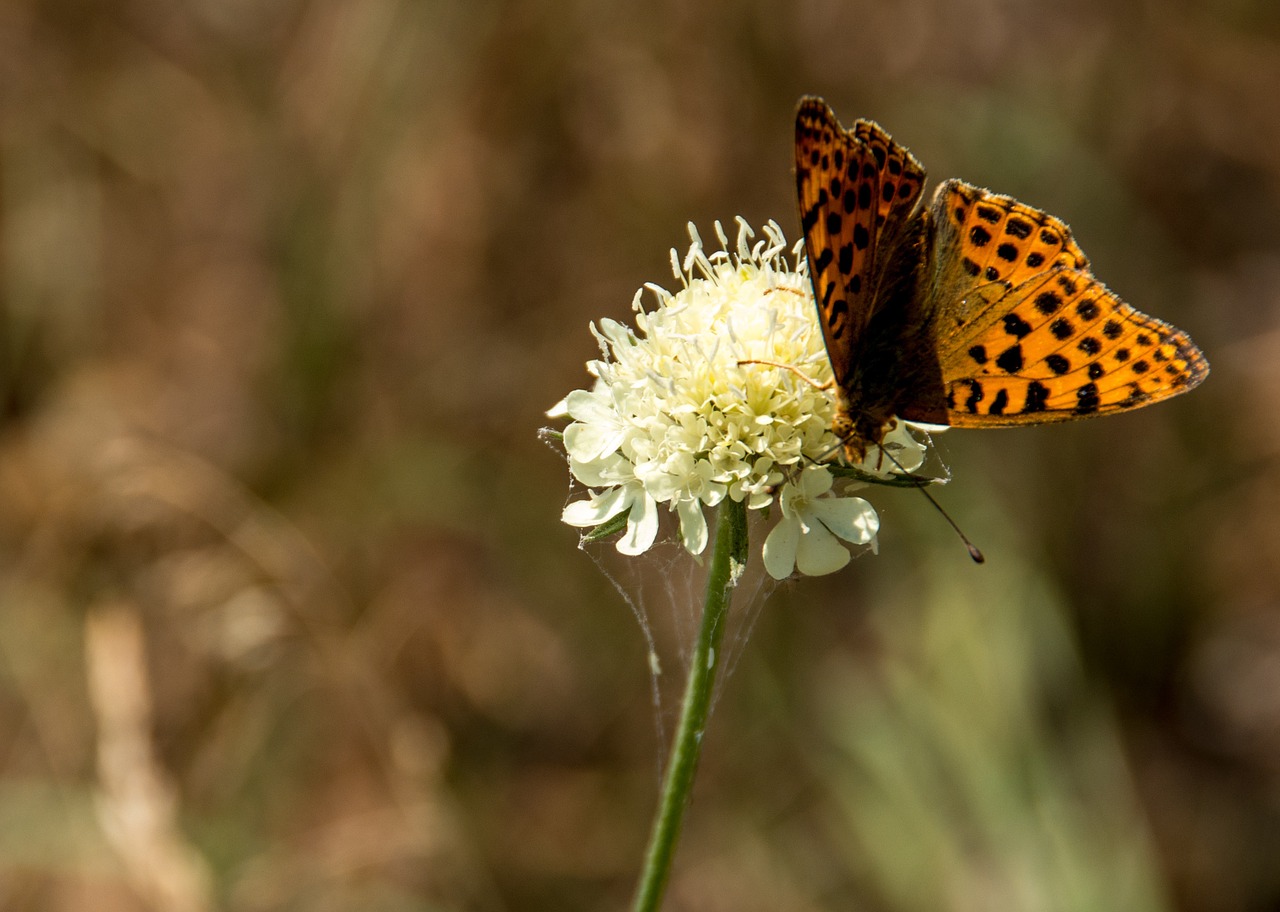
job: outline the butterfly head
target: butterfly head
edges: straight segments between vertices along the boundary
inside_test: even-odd
[[[883,409],[869,408],[870,404],[853,402],[845,389],[836,389],[836,409],[831,431],[842,441],[846,461],[853,464],[863,463],[870,448],[881,444],[885,436],[896,424],[895,416],[885,413]]]

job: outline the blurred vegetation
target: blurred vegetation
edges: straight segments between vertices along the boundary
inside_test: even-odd
[[[1127,300],[1190,331],[1215,371],[1194,395],[1127,417],[1034,430],[945,434],[941,447],[956,479],[940,496],[990,558],[977,569],[920,497],[891,490],[874,495],[884,521],[881,549],[833,578],[782,586],[766,603],[720,697],[668,907],[699,910],[1272,909],[1280,906],[1280,101],[1280,8],[1263,0],[1153,4],[1007,2],[613,4],[367,0],[157,3],[8,0],[0,19],[0,910],[588,910],[625,905],[656,794],[656,741],[645,643],[629,610],[557,519],[568,489],[563,463],[534,437],[545,409],[585,379],[589,319],[624,317],[641,282],[668,282],[667,248],[684,245],[686,220],[776,219],[795,236],[790,147],[795,99],[822,93],[842,118],[876,117],[939,178],[960,175],[1067,219],[1101,277]],[[676,634],[653,612],[671,689]]]

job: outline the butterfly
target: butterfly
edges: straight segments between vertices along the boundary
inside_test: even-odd
[[[858,120],[846,131],[823,100],[806,96],[797,112],[795,153],[798,202],[811,278],[837,394],[833,431],[843,442],[847,460],[861,462],[899,419],[957,427],[999,427],[1046,423],[1128,411],[1195,388],[1209,373],[1208,361],[1185,333],[1128,305],[1093,276],[1087,259],[1063,221],[1013,199],[952,179],[939,185],[928,208],[921,204],[926,172],[914,156],[871,120]]]

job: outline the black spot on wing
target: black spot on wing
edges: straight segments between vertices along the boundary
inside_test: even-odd
[[[1037,381],[1032,381],[1028,386],[1023,411],[1028,414],[1046,411],[1046,404],[1049,394],[1049,389]]]
[[[1003,318],[1003,326],[1006,333],[1019,339],[1023,338],[1032,331],[1032,326],[1015,313],[1008,313]]]
[[[981,383],[974,381],[969,381],[970,389],[970,394],[966,399],[964,404],[965,410],[972,414],[976,414],[978,405],[981,401],[984,395],[984,391]]]
[[[1017,217],[1011,217],[1006,224],[1005,229],[1005,233],[1011,236],[1021,239],[1025,239],[1030,235],[1032,228],[1031,224]]]
[[[1047,291],[1039,294],[1034,301],[1034,305],[1039,312],[1047,316],[1056,312],[1062,307],[1062,300],[1057,294],[1051,291]]]
[[[1092,300],[1083,300],[1077,304],[1076,309],[1077,314],[1083,319],[1087,321],[1091,321],[1097,317],[1100,311],[1096,302]]]
[[[1070,371],[1071,367],[1070,361],[1065,357],[1057,353],[1048,355],[1045,359],[1047,365],[1054,374],[1061,375]]]
[[[996,360],[996,365],[1008,373],[1015,373],[1023,367],[1023,356],[1020,344],[1015,344],[1007,349],[998,356]]]
[[[1074,410],[1077,415],[1088,415],[1097,412],[1100,406],[1100,399],[1097,385],[1091,382],[1077,390],[1077,404]]]

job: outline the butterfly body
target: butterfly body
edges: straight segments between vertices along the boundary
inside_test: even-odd
[[[1090,273],[1088,261],[1061,220],[1006,197],[951,179],[940,185],[928,207],[922,205],[925,168],[876,124],[862,119],[845,131],[822,100],[802,100],[796,126],[796,168],[799,209],[819,315],[835,381],[837,412],[832,430],[844,440],[846,459],[861,461],[898,419],[962,427],[994,427],[1046,423],[1129,410],[1191,389],[1208,375],[1208,362],[1184,333],[1125,304]]]
[[[896,261],[889,264],[875,292],[882,305],[867,313],[859,344],[836,386],[836,417],[833,429],[849,448],[856,449],[858,461],[865,455],[865,443],[878,442],[896,417],[911,412],[920,421],[941,422],[942,380],[934,350],[935,326],[926,306],[928,298],[919,291],[927,278],[922,265],[927,261],[928,212],[917,213],[906,226],[901,243],[894,251]]]

